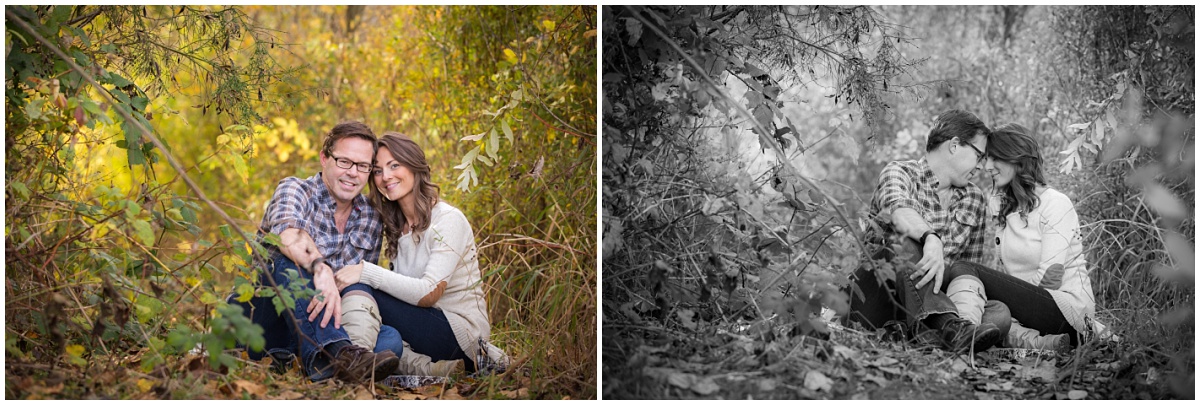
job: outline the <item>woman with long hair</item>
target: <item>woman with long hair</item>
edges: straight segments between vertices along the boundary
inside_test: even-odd
[[[1008,124],[994,130],[987,147],[988,160],[984,169],[992,176],[999,199],[997,242],[1001,269],[997,271],[975,263],[958,262],[949,270],[974,270],[982,283],[988,299],[1000,301],[1006,305],[1013,321],[1004,343],[1007,347],[1065,350],[1078,345],[1081,335],[1088,334],[1087,319],[1095,313],[1094,296],[1082,248],[1079,219],[1072,202],[1067,196],[1047,185],[1042,167],[1043,161],[1037,141],[1020,125]]]
[[[422,149],[409,137],[390,131],[380,137],[370,181],[370,202],[380,213],[383,224],[384,255],[390,262],[390,269],[366,262],[345,267],[336,273],[336,278],[346,297],[357,295],[365,305],[344,305],[343,323],[354,342],[370,349],[388,349],[400,354],[401,366],[397,373],[416,375],[445,375],[461,367],[470,373],[480,369],[505,368],[508,359],[502,350],[489,343],[490,328],[473,231],[465,215],[458,209],[440,200],[438,186],[431,181],[430,169]]]

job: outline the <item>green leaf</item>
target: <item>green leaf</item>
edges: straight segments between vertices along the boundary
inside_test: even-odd
[[[472,141],[478,141],[484,137],[487,133],[488,132],[483,132],[475,135],[471,135],[463,137],[460,141],[465,141],[463,142]],[[494,129],[493,132],[494,134]]]
[[[504,133],[507,140],[511,143],[513,142],[513,132],[508,123],[506,119],[501,122],[501,128]]]
[[[86,35],[84,31],[80,27],[70,26],[70,29],[74,34],[77,37],[81,40],[85,48],[91,48],[92,46],[90,36]]]
[[[92,64],[91,60],[89,57],[78,50],[72,50],[71,55],[75,60],[76,63],[83,67],[90,67]]]
[[[226,240],[230,240],[233,238],[231,232],[231,230],[228,224],[223,224],[218,227],[220,232],[222,235]]]
[[[138,111],[145,112],[145,108],[149,101],[146,97],[141,96],[137,96],[130,100],[133,108]]]
[[[149,223],[144,220],[135,220],[132,224],[135,230],[137,238],[141,240],[143,245],[149,246],[153,246],[154,240],[154,233]]]
[[[125,136],[125,145],[120,147],[127,148],[129,164],[133,165],[144,164],[147,163],[141,148],[142,143],[141,138],[142,134],[139,128],[128,120],[123,120],[121,126]]]
[[[134,84],[121,76],[112,72],[108,72],[106,76],[101,78],[119,88],[123,88],[127,86]],[[119,98],[121,98],[121,92],[113,92]],[[115,47],[111,49],[113,53],[116,51]],[[124,101],[128,102],[128,97],[126,96]],[[107,44],[104,46],[111,46],[111,44]],[[102,46],[102,50],[104,49]]]
[[[489,139],[487,153],[493,160],[497,160],[497,153],[499,149],[499,138],[498,134],[494,130],[490,134]]]
[[[459,183],[457,188],[464,191],[469,190],[470,182],[470,176],[469,171],[464,170],[459,176]]]
[[[24,183],[15,181],[9,183],[12,189],[17,192],[19,196],[23,199],[28,199],[30,192]]]
[[[41,110],[46,100],[41,98],[39,98],[30,101],[26,106],[25,110],[26,114],[31,120],[35,120],[41,118],[42,114]]]
[[[241,283],[236,288],[236,292],[238,295],[236,299],[239,302],[248,302],[254,297],[255,289],[251,284],[247,283]]]
[[[469,166],[479,154],[480,150],[480,147],[475,147],[464,156],[460,165],[453,167],[456,169],[461,170]]]
[[[226,127],[225,130],[227,132],[239,131],[244,132],[251,132],[250,128],[244,125],[236,124]]]
[[[248,184],[248,169],[247,165],[245,161],[240,154],[234,153],[230,155],[230,160],[234,167],[235,172],[241,179],[244,184]]]
[[[197,219],[195,211],[189,207],[185,206],[181,208],[181,213],[185,221],[189,223],[195,223]]]
[[[86,111],[92,114],[97,115],[104,115],[105,113],[100,109],[98,104],[94,101],[90,99],[83,99],[81,104]]]
[[[269,245],[277,246],[282,247],[281,236],[275,233],[270,233],[263,236],[263,242]]]
[[[54,7],[50,14],[49,18],[46,18],[45,25],[50,31],[51,35],[57,34],[61,24],[67,21],[71,14],[73,7],[74,6],[60,5]]]

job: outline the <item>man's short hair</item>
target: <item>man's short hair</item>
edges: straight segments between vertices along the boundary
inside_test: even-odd
[[[355,137],[370,141],[373,147],[377,143],[377,138],[371,129],[361,122],[357,121],[345,121],[336,125],[326,136],[321,151],[325,156],[329,156],[336,142],[346,138]]]
[[[990,136],[991,132],[979,118],[970,112],[955,109],[946,111],[938,116],[927,140],[927,152],[932,151],[945,142],[953,138],[959,138],[961,142],[969,143],[977,135],[982,135],[986,138]]]

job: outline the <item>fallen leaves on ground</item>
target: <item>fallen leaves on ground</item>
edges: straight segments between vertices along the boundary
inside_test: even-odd
[[[828,341],[805,336],[787,336],[787,329],[775,330],[747,321],[740,325],[705,324],[693,330],[686,324],[679,331],[655,328],[605,331],[606,342],[610,336],[625,339],[626,345],[607,345],[604,349],[605,399],[1036,399],[1097,399],[1159,397],[1166,394],[1165,387],[1150,385],[1161,381],[1163,372],[1151,367],[1134,376],[1122,359],[1121,342],[1091,342],[1089,348],[1062,355],[1051,351],[996,349],[970,355],[949,353],[931,345],[886,341],[877,333],[831,325]]]
[[[139,357],[125,355],[109,358],[94,355],[90,368],[59,364],[54,367],[38,364],[24,364],[9,360],[5,365],[6,399],[257,399],[280,400],[315,399],[442,399],[453,400],[498,398],[521,399],[536,399],[537,394],[527,368],[512,369],[507,374],[475,378],[460,376],[451,379],[449,384],[424,386],[413,389],[393,389],[380,384],[349,384],[331,380],[313,384],[296,366],[282,374],[270,371],[267,359],[261,362],[239,359],[241,366],[231,370],[213,371],[208,364],[207,357],[187,356],[171,359],[146,374],[135,364],[131,365],[120,361]]]

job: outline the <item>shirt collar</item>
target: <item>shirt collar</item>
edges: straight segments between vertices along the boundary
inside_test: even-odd
[[[918,162],[918,166],[921,171],[921,180],[922,182],[931,186],[936,190],[940,184],[940,182],[932,170],[926,158],[922,157]]]

